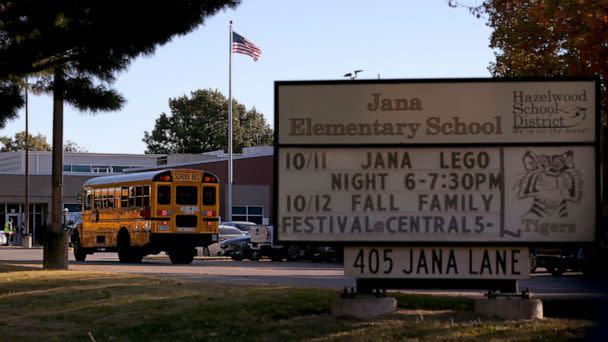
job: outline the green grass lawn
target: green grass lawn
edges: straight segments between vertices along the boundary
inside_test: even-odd
[[[0,311],[1,341],[27,340],[88,341],[138,341],[240,340],[289,341],[299,340],[318,341],[369,341],[390,340],[438,341],[560,341],[585,338],[585,330],[595,325],[592,320],[546,319],[534,321],[506,321],[480,317],[472,311],[473,303],[470,299],[397,294],[399,309],[396,313],[369,321],[331,317],[330,304],[339,298],[339,293],[331,290],[299,289],[276,286],[244,286],[191,282],[135,275],[73,271],[43,271],[0,265]]]

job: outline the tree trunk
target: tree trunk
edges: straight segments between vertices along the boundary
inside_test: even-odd
[[[62,68],[56,68],[54,72],[53,101],[53,115],[52,180],[51,226],[46,231],[44,243],[43,264],[43,269],[53,269],[68,270],[68,243],[63,224],[64,219],[63,215],[62,192],[63,156],[63,109],[64,87],[64,77]]]
[[[599,179],[595,181],[597,185],[596,187],[600,192],[600,199],[598,204],[599,208],[597,210],[599,211],[600,219],[599,225],[596,229],[596,233],[597,241],[600,246],[605,248],[608,247],[608,223],[608,201],[606,200],[608,197],[608,90],[605,94],[603,91],[602,84],[600,81],[600,91],[595,94],[599,94],[599,110],[598,110],[600,118],[599,123],[599,158],[597,168],[599,168]]]

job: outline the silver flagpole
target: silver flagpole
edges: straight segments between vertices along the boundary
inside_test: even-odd
[[[228,174],[227,188],[226,199],[226,221],[232,221],[232,193],[233,171],[233,141],[232,118],[232,106],[231,83],[231,62],[233,38],[232,29],[232,21],[230,21],[229,40],[230,44],[229,49],[229,79],[228,114]]]

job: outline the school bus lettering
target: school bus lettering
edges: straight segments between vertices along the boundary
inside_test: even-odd
[[[193,214],[199,211],[199,208],[195,206],[184,206],[180,207],[181,212],[189,214]]]
[[[194,172],[190,171],[174,171],[173,174],[173,180],[176,181],[187,181],[200,182],[201,180],[201,173]]]

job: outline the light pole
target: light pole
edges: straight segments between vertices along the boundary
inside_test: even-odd
[[[29,150],[29,138],[28,115],[28,100],[29,82],[26,77],[25,88],[25,168],[24,172],[25,182],[25,195],[24,226],[22,234],[22,238],[21,243],[23,247],[28,248],[32,248],[32,236],[30,235],[29,224],[30,226],[29,217]]]
[[[363,70],[354,70],[354,72],[352,73],[347,73],[342,76],[344,77],[348,77],[352,80],[353,80],[357,77],[360,72],[363,72]]]

